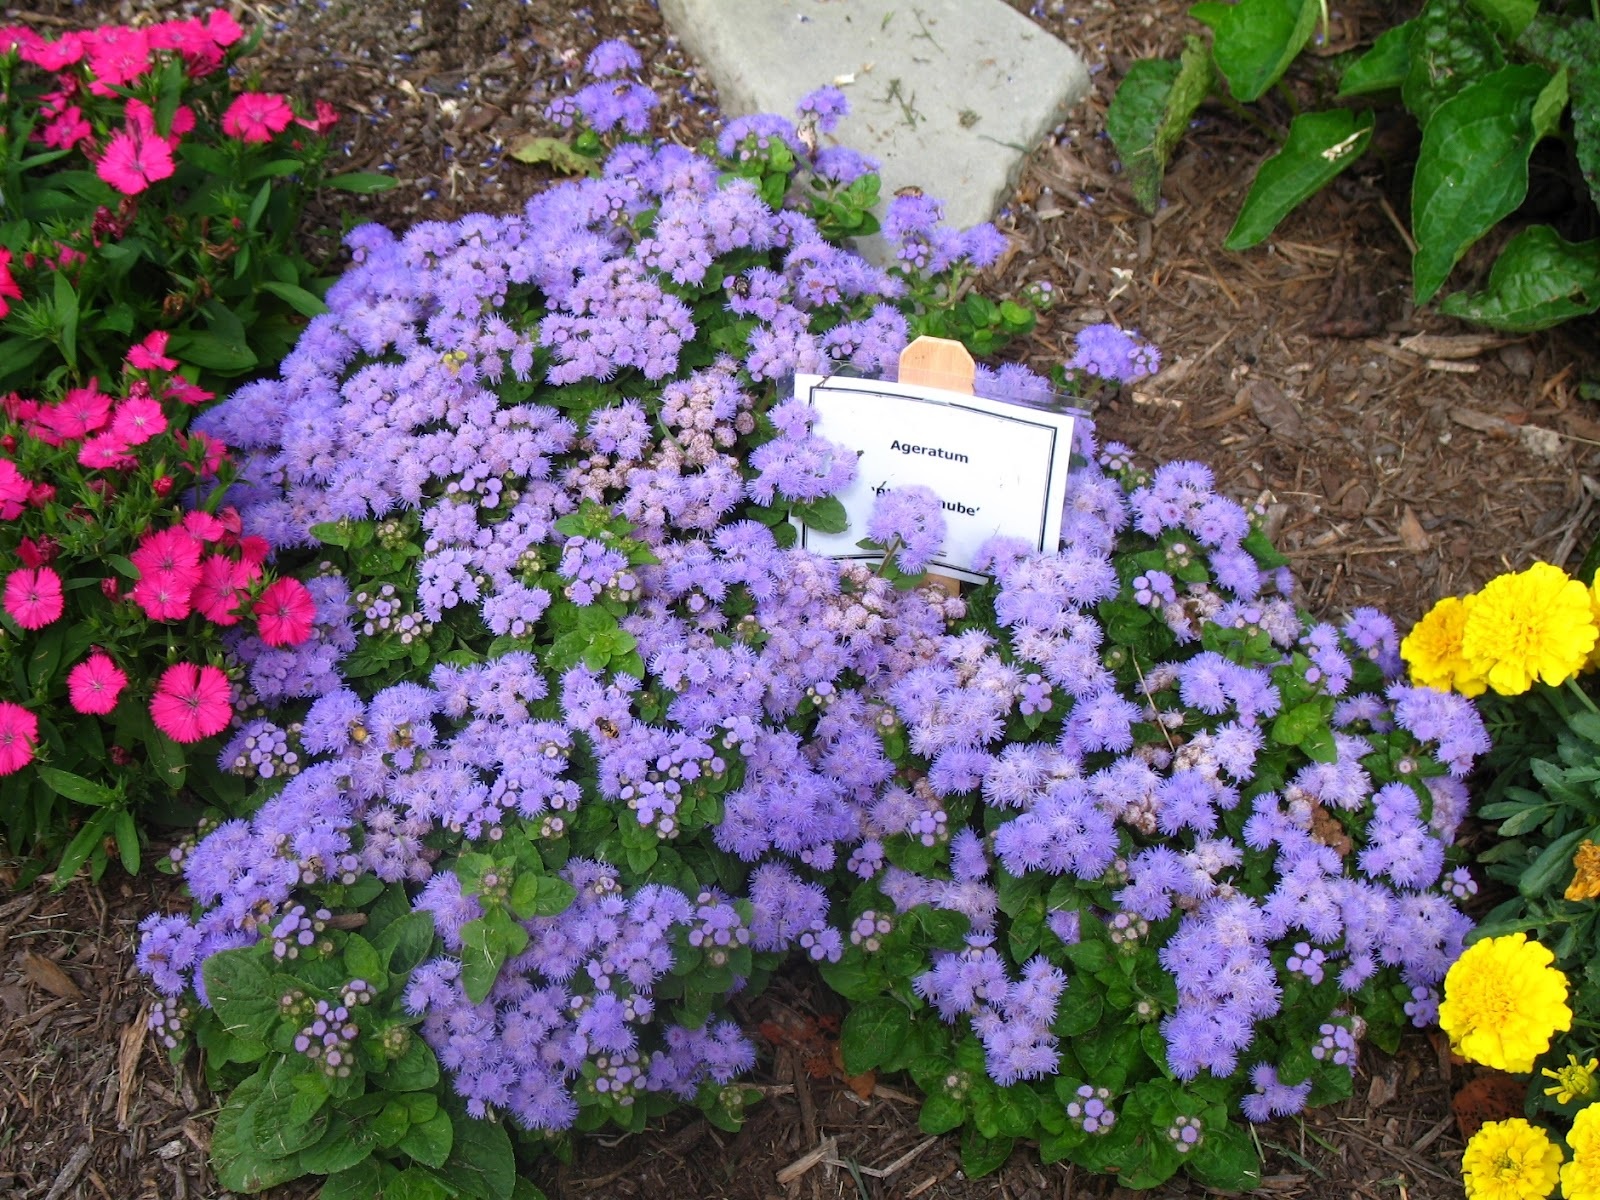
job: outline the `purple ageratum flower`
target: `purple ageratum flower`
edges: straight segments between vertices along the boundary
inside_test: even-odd
[[[1250,1069],[1250,1079],[1256,1090],[1241,1098],[1240,1105],[1242,1113],[1252,1123],[1260,1123],[1273,1118],[1292,1115],[1302,1111],[1312,1088],[1312,1081],[1308,1079],[1298,1084],[1290,1085],[1282,1083],[1274,1066],[1263,1062]]]
[[[850,113],[850,105],[846,96],[839,88],[827,84],[802,97],[795,108],[802,121],[810,121],[820,133],[827,134],[834,132],[840,120]]]
[[[844,188],[865,176],[877,173],[880,168],[878,161],[845,146],[828,146],[822,148],[816,153],[812,166],[814,176],[839,188]]]
[[[914,575],[921,573],[942,548],[946,527],[939,498],[932,489],[919,485],[878,491],[866,527],[866,536],[881,545],[901,571]]]
[[[571,102],[595,131],[603,133],[618,127],[636,135],[645,133],[649,128],[652,112],[661,102],[651,89],[634,82],[606,80],[589,85],[572,96]]]
[[[791,500],[814,500],[837,492],[854,480],[856,469],[856,454],[849,449],[819,437],[807,436],[803,438],[778,438],[763,444],[751,454],[749,464],[758,473],[747,485],[748,494],[760,504],[769,505],[780,495]]]
[[[1125,332],[1110,324],[1100,324],[1086,327],[1078,333],[1075,353],[1066,365],[1068,369],[1081,371],[1120,384],[1129,384],[1155,373],[1160,368],[1160,352],[1154,345],[1140,340],[1137,334]]]
[[[599,44],[588,56],[585,66],[588,73],[598,79],[604,79],[627,72],[640,70],[643,64],[638,52],[627,42],[614,39]]]
[[[1436,744],[1436,755],[1454,777],[1462,778],[1469,774],[1476,758],[1491,749],[1491,742],[1476,707],[1470,699],[1451,693],[1394,683],[1385,692],[1393,705],[1396,724],[1422,742]]]

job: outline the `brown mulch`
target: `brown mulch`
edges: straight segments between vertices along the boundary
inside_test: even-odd
[[[1102,121],[1116,81],[1134,57],[1174,50],[1193,26],[1176,0],[1015,3],[1096,67],[1092,95],[1033,156],[1000,222],[1018,248],[985,287],[998,296],[1048,278],[1063,298],[1014,356],[1043,370],[1067,356],[1076,329],[1106,319],[1139,330],[1162,348],[1166,368],[1097,413],[1101,439],[1129,442],[1148,462],[1197,457],[1212,464],[1225,491],[1264,504],[1313,610],[1333,614],[1376,603],[1406,624],[1434,601],[1538,557],[1571,565],[1593,536],[1600,415],[1578,388],[1594,371],[1595,321],[1532,337],[1492,337],[1411,305],[1403,223],[1407,130],[1384,130],[1385,151],[1292,215],[1267,246],[1239,255],[1220,248],[1268,139],[1208,107],[1179,151],[1156,217],[1137,211],[1119,180]],[[573,6],[553,0],[287,0],[242,7],[271,31],[259,57],[267,83],[330,99],[357,117],[341,127],[353,169],[392,171],[400,187],[320,214],[328,226],[373,217],[393,224],[517,206],[552,175],[507,158],[519,135],[539,132],[542,97],[564,89],[596,41],[623,35],[642,51],[672,136],[691,145],[715,127],[715,94],[644,2]],[[113,871],[100,886],[0,894],[0,1194],[24,1200],[132,1200],[217,1195],[205,1158],[214,1100],[140,1035],[146,996],[131,967],[135,925],[149,911],[183,905],[171,880],[154,875],[131,882]],[[884,1080],[865,1098],[787,1035],[766,1040],[755,1081],[767,1094],[739,1135],[727,1135],[689,1113],[637,1138],[586,1137],[568,1165],[545,1158],[530,1174],[553,1197],[767,1200],[1028,1200],[1132,1194],[1021,1150],[993,1177],[965,1180],[955,1139],[922,1137],[908,1082]],[[1258,1129],[1268,1167],[1258,1196],[1382,1200],[1455,1200],[1462,1143],[1449,1103],[1465,1076],[1427,1036],[1412,1035],[1393,1059],[1368,1050],[1351,1101]],[[780,981],[742,1014],[752,1028],[811,1031],[832,1011],[825,991],[802,976]],[[35,0],[0,20],[77,21],[180,10],[180,0]],[[1376,0],[1342,4],[1329,40],[1333,51],[1367,41],[1395,15]],[[1302,103],[1317,103],[1320,83],[1311,72],[1295,78]],[[1200,1196],[1203,1189],[1175,1182],[1154,1196]],[[1482,274],[1487,257],[1472,255],[1456,283]],[[315,1189],[291,1184],[272,1195],[297,1200]],[[1262,108],[1282,128],[1289,114],[1272,100]]]

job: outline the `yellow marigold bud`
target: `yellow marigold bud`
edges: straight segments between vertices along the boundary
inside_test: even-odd
[[[1489,582],[1474,598],[1462,627],[1462,655],[1472,670],[1486,679],[1489,687],[1504,696],[1526,693],[1536,678],[1554,687],[1576,674],[1585,664],[1600,635],[1591,608],[1589,590],[1556,567],[1539,561],[1523,572],[1502,575]]]
[[[1591,1058],[1587,1064],[1580,1064],[1575,1056],[1568,1054],[1568,1065],[1555,1069],[1543,1068],[1540,1074],[1557,1081],[1556,1086],[1544,1089],[1544,1095],[1555,1097],[1558,1104],[1567,1104],[1575,1100],[1595,1097],[1597,1091],[1594,1081],[1594,1074],[1600,1066],[1600,1059]]]

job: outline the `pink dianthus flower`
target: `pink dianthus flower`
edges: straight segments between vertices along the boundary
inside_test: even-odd
[[[269,143],[274,135],[285,130],[294,119],[293,111],[287,99],[282,94],[246,92],[236,97],[222,117],[223,133],[249,143]]]
[[[76,712],[88,715],[106,715],[114,710],[121,692],[128,682],[127,677],[104,652],[95,651],[84,661],[75,666],[68,674],[69,701]]]
[[[36,568],[21,568],[12,572],[7,578],[4,591],[4,609],[25,630],[36,630],[49,625],[61,616],[64,604],[61,579],[52,567],[44,566]]]
[[[130,125],[115,135],[108,144],[96,168],[99,177],[124,194],[135,195],[144,191],[153,183],[172,176],[176,170],[171,147],[162,137]]]
[[[12,774],[32,761],[38,737],[38,718],[31,712],[12,702],[0,702],[0,775]]]
[[[150,704],[150,713],[158,730],[180,743],[192,743],[221,732],[232,717],[229,683],[225,674],[215,666],[180,662],[168,667],[161,676]]]
[[[258,631],[263,641],[270,646],[298,645],[310,636],[316,613],[315,603],[308,590],[297,579],[283,578],[268,585],[251,609],[257,618]]]

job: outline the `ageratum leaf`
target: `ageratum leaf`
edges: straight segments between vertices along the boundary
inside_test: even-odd
[[[1379,37],[1368,52],[1348,66],[1341,77],[1338,96],[1343,98],[1399,89],[1405,81],[1409,68],[1409,42],[1412,23],[1408,21],[1387,30]]]
[[[556,171],[571,175],[600,175],[602,167],[597,160],[578,152],[566,140],[550,137],[528,137],[515,144],[510,152],[511,156],[521,162],[530,164],[547,163]]]
[[[1293,119],[1286,143],[1279,152],[1261,164],[1237,219],[1224,244],[1228,250],[1241,250],[1262,242],[1293,209],[1361,157],[1372,137],[1373,117],[1371,110],[1359,114],[1341,109],[1323,112],[1305,113]]]
[[[1311,37],[1321,12],[1320,0],[1240,0],[1221,16],[1215,28],[1214,58],[1234,98],[1242,102],[1253,102],[1278,80]]]
[[[859,1075],[891,1061],[905,1043],[911,1028],[910,1014],[903,1003],[888,997],[868,1001],[853,1008],[844,1020],[840,1034],[840,1048],[844,1069],[848,1075]]]
[[[1213,74],[1207,49],[1201,38],[1190,36],[1178,61],[1152,59],[1135,62],[1118,88],[1106,118],[1106,127],[1128,175],[1135,200],[1148,212],[1155,212],[1164,171],[1196,108],[1211,89]]]
[[[323,181],[322,186],[360,194],[376,193],[390,190],[397,185],[396,179],[387,175],[371,173],[353,172],[333,177]]]
[[[1504,248],[1491,271],[1485,289],[1473,294],[1459,293],[1443,298],[1438,307],[1441,312],[1499,330],[1516,333],[1532,332],[1600,310],[1600,238],[1578,243],[1567,242],[1550,226],[1536,225],[1519,232]]]
[[[1519,206],[1527,193],[1529,157],[1536,141],[1532,120],[1533,105],[1551,78],[1551,73],[1534,65],[1507,66],[1466,88],[1437,108],[1425,127],[1413,184],[1412,231],[1419,248],[1413,260],[1413,282],[1417,301],[1423,304],[1436,294],[1455,264],[1480,237]]]

